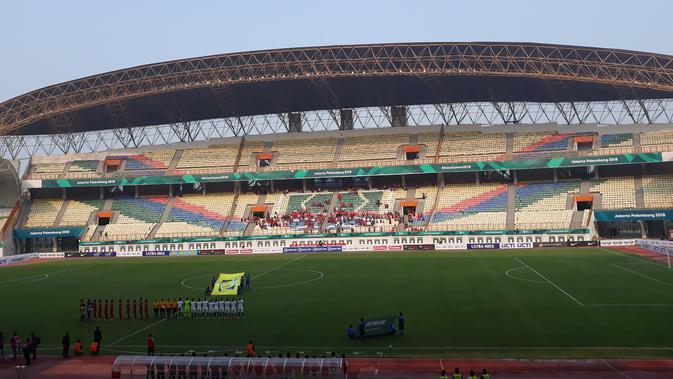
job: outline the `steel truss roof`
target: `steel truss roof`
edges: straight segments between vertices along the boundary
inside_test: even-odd
[[[406,107],[408,127],[443,125],[448,127],[461,125],[540,124],[558,123],[560,127],[564,125],[591,124],[613,125],[673,123],[673,100],[667,99],[560,103],[467,103],[418,105]],[[184,122],[161,125],[45,135],[20,135],[0,136],[0,155],[8,159],[25,160],[34,155],[58,155],[68,153],[80,153],[97,152],[120,148],[137,148],[143,146],[157,146],[180,142],[192,142],[224,137],[285,133],[289,131],[288,114],[270,114]],[[306,132],[315,132],[339,130],[341,121],[339,109],[301,112],[301,129]],[[391,126],[390,108],[386,107],[353,108],[353,129],[386,128]]]
[[[174,124],[216,118],[242,117],[300,111],[396,105],[481,102],[543,102],[612,101],[673,98],[673,57],[659,54],[598,48],[520,43],[409,43],[295,48],[227,54],[151,64],[92,76],[40,89],[0,103],[0,134],[53,134],[136,127],[142,125]]]

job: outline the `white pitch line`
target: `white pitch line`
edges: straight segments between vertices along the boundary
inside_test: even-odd
[[[305,254],[301,256],[284,263],[280,265],[270,269],[262,273],[252,277],[252,279],[256,279],[260,277],[276,270],[296,261],[303,258],[307,256],[309,254]]]
[[[537,271],[515,256],[514,258],[516,260],[523,265],[528,268],[556,288],[575,302],[581,306],[585,305],[553,282]]]
[[[606,366],[610,369],[619,374],[623,377],[628,379],[632,379],[633,378],[627,375],[623,372],[617,369],[613,366],[607,361],[603,359],[599,360]]]
[[[521,266],[519,267],[512,268],[506,271],[505,274],[506,276],[512,279],[528,282],[541,284],[545,284],[545,282],[544,281],[525,279],[526,278],[521,278],[511,275],[510,272],[520,269],[524,269],[527,267]]]
[[[619,255],[631,258],[639,261],[640,262],[651,264],[668,268],[668,266],[662,262],[659,262],[653,259],[650,259],[639,256],[638,255],[630,254],[623,253],[618,251],[605,248],[599,248],[602,250],[610,253]]]
[[[108,346],[111,346],[117,344],[117,343],[125,340],[137,334],[154,326],[167,320],[167,319],[164,318],[136,331],[120,339],[109,344]]]
[[[669,283],[661,281],[657,279],[641,273],[634,270],[629,269],[625,267],[623,267],[617,264],[614,263],[610,265],[632,273],[642,277],[667,286],[673,285],[672,283]]]

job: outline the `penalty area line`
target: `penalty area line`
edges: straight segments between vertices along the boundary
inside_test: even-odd
[[[537,274],[539,276],[550,284],[556,288],[568,297],[581,306],[584,306],[584,304],[571,295],[566,291],[556,284],[534,269],[530,266],[515,256],[514,259],[518,261],[518,262]]]
[[[164,318],[153,323],[134,332],[109,344],[108,346],[116,345],[118,343],[138,334],[139,333],[150,328],[163,322],[168,320]]]
[[[669,286],[673,285],[672,283],[667,283],[647,275],[634,270],[627,268],[615,263],[612,263],[611,265],[618,268],[634,274],[646,279],[650,280],[663,285]]]

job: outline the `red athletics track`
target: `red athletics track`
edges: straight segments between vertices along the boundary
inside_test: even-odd
[[[375,358],[348,358],[348,377],[362,379],[385,378],[390,379],[423,378],[438,378],[442,367],[448,371],[458,367],[465,376],[471,369],[480,374],[482,368],[487,368],[493,379],[508,378],[598,378],[615,379],[619,378],[646,379],[656,379],[673,378],[673,360],[651,359],[617,359],[551,360],[475,359]],[[32,365],[26,369],[25,377],[32,379],[52,379],[81,378],[94,379],[111,378],[111,368],[115,357],[83,357],[66,360],[47,356],[39,359]],[[0,379],[12,379],[17,378],[14,361],[0,359]]]

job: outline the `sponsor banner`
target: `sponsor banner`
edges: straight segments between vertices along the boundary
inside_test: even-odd
[[[209,250],[199,250],[197,251],[197,255],[225,255],[226,251],[225,249],[211,249]]]
[[[567,247],[567,243],[564,241],[561,241],[557,242],[537,242],[533,243],[534,248],[545,247],[554,247],[558,248],[563,247]]]
[[[38,256],[39,258],[44,259],[65,258],[65,253],[39,253]]]
[[[394,333],[395,329],[395,323],[398,317],[383,317],[381,318],[377,318],[365,320],[365,337],[375,336],[388,335]]]
[[[254,254],[267,254],[282,253],[282,247],[266,247],[264,248],[256,248],[252,249]]]
[[[343,252],[343,246],[328,245],[326,246],[303,246],[283,247],[283,253],[308,253],[331,252]]]
[[[406,245],[402,245],[404,251],[430,251],[435,250],[435,245],[433,244],[414,244],[410,245],[404,244]]]
[[[365,245],[364,246],[358,245],[344,245],[342,249],[343,252],[368,252],[372,251],[372,247]],[[400,248],[401,250],[401,245]]]
[[[477,249],[499,249],[501,244],[497,243],[467,243],[466,246],[468,250]]]
[[[659,246],[673,247],[673,241],[661,240],[637,239],[637,244],[640,245],[645,245],[643,244]]]
[[[385,251],[387,250],[387,246],[374,246],[373,249],[375,251]]]
[[[65,258],[74,258],[95,257],[114,257],[116,256],[116,252],[66,252],[65,254]]]
[[[610,247],[625,246],[632,246],[636,245],[636,240],[634,239],[621,239],[619,240],[600,240],[600,246]]]
[[[289,239],[322,238],[351,237],[357,237],[410,236],[435,236],[478,235],[520,235],[543,234],[587,234],[591,231],[588,229],[538,229],[536,230],[508,230],[486,231],[443,231],[421,232],[389,232],[367,233],[348,233],[326,234],[307,234],[252,236],[222,237],[192,238],[182,238],[160,239],[132,241],[96,242],[80,242],[80,246],[97,246],[127,244],[152,244],[175,243],[186,243],[210,241],[231,241],[254,240]],[[371,250],[370,246],[367,250]]]
[[[40,256],[36,253],[31,253],[27,254],[13,255],[0,258],[0,265],[10,264],[19,262],[31,259],[37,258]]]
[[[465,243],[437,243],[435,244],[436,250],[465,250],[467,247]]]
[[[83,232],[85,228],[79,227],[72,228],[54,228],[32,229],[15,229],[14,234],[15,238],[20,239],[46,237],[79,237]]]
[[[638,240],[638,246],[661,254],[668,255],[673,255],[673,242],[671,241],[644,240]]]
[[[171,251],[170,254],[170,256],[195,256],[197,255],[197,251]]]
[[[599,246],[599,242],[597,241],[568,241],[567,244],[568,247],[595,247]]]
[[[90,253],[84,252],[67,252],[69,253],[65,253],[64,257],[67,258],[78,258],[85,257]]]
[[[142,252],[138,251],[130,251],[126,252],[117,252],[116,256],[119,257],[141,257],[143,256]]]
[[[332,169],[313,169],[289,171],[273,171],[174,176],[144,176],[128,178],[61,179],[56,180],[24,181],[23,186],[27,188],[58,188],[81,187],[122,186],[155,185],[219,182],[246,181],[254,181],[340,177],[353,177],[455,172],[531,169],[624,164],[663,162],[662,153],[640,153],[633,154],[602,156],[500,161],[490,161],[463,163],[453,163],[393,166]]]
[[[399,251],[403,250],[403,246],[399,245],[391,245],[386,248],[390,251]]]
[[[618,211],[594,211],[594,217],[595,221],[607,222],[614,221],[631,221],[664,220],[673,220],[673,209],[659,209],[655,210],[640,210]]]
[[[171,252],[167,251],[143,251],[142,254],[144,256],[148,256],[152,257],[159,256],[169,256]]]
[[[252,254],[254,250],[250,249],[226,249],[225,254],[228,255],[248,254]]]
[[[500,249],[523,249],[532,248],[534,247],[534,243],[530,242],[513,242],[511,243],[500,243],[499,246]]]

